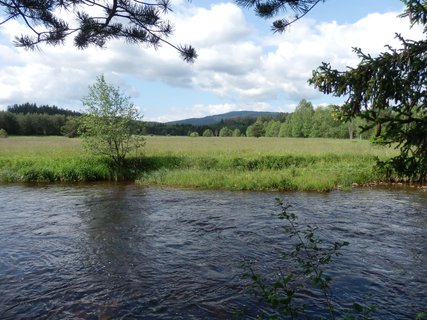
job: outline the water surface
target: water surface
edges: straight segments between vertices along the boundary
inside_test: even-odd
[[[319,226],[320,236],[328,240],[349,241],[350,245],[331,266],[334,293],[342,306],[349,305],[365,293],[371,293],[370,302],[378,305],[379,319],[411,319],[427,305],[427,194],[422,192],[380,189],[363,189],[350,192],[312,193],[273,193],[198,191],[151,187],[144,188],[133,185],[110,185],[96,184],[83,186],[57,185],[38,186],[6,185],[0,187],[0,319],[134,319],[229,319],[245,309],[251,319],[259,308],[266,308],[254,297],[247,294],[248,281],[242,278],[242,261],[250,261],[259,271],[268,272],[283,264],[278,255],[288,241],[282,230],[282,223],[274,216],[278,211],[274,199],[279,196],[290,202],[302,222]]]

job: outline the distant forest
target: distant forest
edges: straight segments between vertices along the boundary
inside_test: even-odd
[[[22,104],[15,104],[11,106],[8,106],[7,111],[16,114],[38,114],[55,115],[76,116],[80,116],[83,114],[78,112],[60,108],[54,105],[53,106],[45,105],[38,106],[34,103],[26,103]]]
[[[279,113],[256,118],[250,117],[238,117],[230,119],[224,119],[215,124],[203,125],[179,124],[137,121],[134,125],[135,133],[142,132],[147,135],[176,136],[203,136],[207,137],[216,136],[228,137],[235,136],[264,137],[314,137],[337,138],[351,138],[355,137],[368,138],[372,132],[364,132],[359,128],[365,124],[359,119],[345,123],[341,122],[337,117],[334,106],[320,107],[314,108],[310,102],[303,99],[293,113]],[[83,114],[54,106],[45,105],[37,106],[34,102],[9,106],[6,111],[0,111],[0,129],[4,129],[9,135],[61,135],[75,138],[78,134],[79,117]]]

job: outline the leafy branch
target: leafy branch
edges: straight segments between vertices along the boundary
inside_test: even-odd
[[[267,317],[271,319],[280,319],[284,316],[294,319],[304,319],[308,317],[306,313],[311,301],[302,298],[303,293],[308,290],[312,293],[320,293],[319,299],[327,314],[326,318],[332,320],[337,319],[336,304],[330,286],[332,279],[327,273],[327,267],[334,257],[340,256],[343,248],[350,244],[345,241],[337,241],[327,245],[316,235],[317,229],[309,225],[302,227],[298,224],[296,214],[290,211],[291,205],[284,203],[281,199],[276,199],[277,203],[280,208],[278,218],[286,223],[283,229],[290,239],[295,240],[290,250],[281,254],[290,272],[286,273],[281,270],[273,277],[266,277],[255,271],[254,267],[249,264],[247,276],[251,279],[253,292],[278,313],[268,316],[264,314],[258,314],[258,320]],[[371,319],[371,313],[376,309],[372,306],[364,304],[354,303],[348,315],[344,316],[345,320],[364,319]]]

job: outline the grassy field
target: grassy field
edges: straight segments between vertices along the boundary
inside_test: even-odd
[[[130,170],[127,176],[141,184],[153,184],[184,187],[241,190],[310,190],[323,191],[339,188],[349,188],[353,185],[370,183],[382,180],[381,174],[373,170],[376,156],[385,159],[395,154],[396,150],[374,146],[366,141],[355,140],[260,138],[236,138],[147,137],[146,145],[143,157],[131,157],[130,162]],[[0,182],[83,181],[113,180],[115,175],[106,159],[85,154],[80,140],[60,137],[12,137],[0,140]]]

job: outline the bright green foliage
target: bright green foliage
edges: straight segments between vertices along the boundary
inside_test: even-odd
[[[0,129],[0,138],[7,138],[8,136],[8,135],[7,131],[1,128]]]
[[[237,128],[233,130],[232,136],[235,137],[240,137],[241,135],[241,131]]]
[[[330,106],[325,108],[321,107],[316,108],[314,111],[311,123],[310,137],[340,138],[349,138],[348,128],[347,124],[337,119],[334,115],[334,110],[332,106]]]
[[[97,78],[96,83],[89,87],[89,93],[87,97],[83,98],[83,104],[87,107],[88,111],[81,119],[79,130],[83,139],[85,147],[91,152],[97,155],[102,155],[108,157],[117,168],[124,168],[126,158],[130,153],[140,151],[144,144],[144,140],[142,136],[136,135],[132,131],[132,127],[133,121],[139,119],[139,114],[137,110],[131,102],[129,97],[124,96],[119,89],[111,85],[106,82],[103,75]]]
[[[233,135],[233,131],[227,127],[223,127],[219,132],[219,136],[222,137],[231,137]]]
[[[333,320],[337,318],[337,310],[338,304],[335,300],[330,289],[330,284],[333,279],[328,274],[327,267],[334,257],[340,256],[343,248],[350,244],[344,241],[325,244],[316,234],[317,228],[309,225],[305,227],[298,224],[296,213],[289,212],[290,206],[277,199],[281,211],[277,217],[287,223],[284,229],[293,248],[282,253],[283,263],[290,272],[285,274],[281,269],[271,275],[263,275],[255,271],[252,265],[248,266],[249,271],[247,275],[252,281],[254,292],[278,313],[272,315],[262,314],[258,315],[258,319],[264,319],[264,315],[269,319],[306,319],[310,319],[309,306],[321,307],[325,314],[318,318]],[[344,319],[372,319],[371,314],[376,308],[370,305],[354,303],[351,309],[347,310]],[[309,289],[310,294],[306,295]]]
[[[307,100],[303,99],[296,108],[295,111],[289,119],[293,137],[309,137],[310,133],[312,118],[314,112],[313,105]]]
[[[399,34],[397,37],[403,46],[400,50],[389,47],[387,51],[376,57],[364,53],[358,48],[353,49],[361,60],[357,67],[342,71],[335,70],[329,64],[325,63],[313,72],[313,77],[308,81],[325,94],[348,97],[347,101],[341,106],[341,115],[343,120],[349,120],[357,115],[366,120],[366,129],[376,128],[376,142],[383,144],[394,145],[400,150],[400,154],[388,161],[378,163],[391,175],[395,174],[399,177],[421,182],[427,180],[427,40],[413,41],[404,39]],[[424,26],[424,35],[427,35],[427,1],[408,0],[404,2],[406,6],[406,12],[401,16],[408,16],[413,24],[417,23]]]
[[[203,132],[202,136],[205,137],[213,137],[214,135],[213,131],[211,130],[213,129],[207,129]]]
[[[193,137],[199,137],[199,133],[195,131],[188,134],[190,135],[188,136]]]
[[[268,137],[278,137],[281,125],[282,124],[278,121],[272,120],[267,123],[265,131],[265,136]]]

